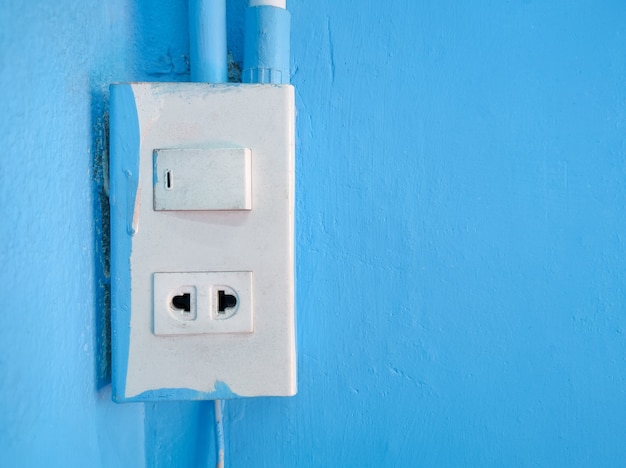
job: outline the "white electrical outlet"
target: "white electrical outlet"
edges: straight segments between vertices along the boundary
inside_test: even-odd
[[[151,401],[167,399],[217,399],[244,396],[284,396],[296,394],[294,295],[294,92],[290,85],[215,85],[196,83],[137,83],[111,86],[111,197],[112,365],[113,392],[115,401]]]
[[[214,333],[253,333],[253,325],[252,272],[193,272],[191,273],[155,273],[153,286],[154,300],[154,334],[159,335],[176,335]]]

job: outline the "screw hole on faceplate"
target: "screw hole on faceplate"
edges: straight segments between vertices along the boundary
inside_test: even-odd
[[[227,310],[236,307],[237,303],[237,299],[235,295],[228,294],[223,290],[218,290],[218,314],[225,314]]]
[[[172,306],[176,309],[181,310],[186,313],[189,313],[191,310],[191,293],[182,293],[184,294],[174,296],[172,299]]]
[[[171,190],[172,188],[172,171],[170,170],[166,170],[165,177],[165,187],[167,190]]]

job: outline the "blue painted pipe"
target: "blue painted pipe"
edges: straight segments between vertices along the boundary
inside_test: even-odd
[[[225,0],[189,0],[190,57],[191,75],[191,81],[200,82],[220,83],[227,82],[227,51],[226,28],[226,9]]]
[[[246,23],[244,49],[244,65],[241,79],[245,83],[288,84],[290,80],[290,14],[286,9],[271,6],[248,7],[246,14]]]

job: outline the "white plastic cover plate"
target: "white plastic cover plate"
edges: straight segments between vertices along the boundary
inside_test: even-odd
[[[246,396],[288,396],[296,393],[294,289],[294,89],[288,85],[216,85],[197,83],[136,83],[111,86],[111,153],[110,176],[111,230],[112,346],[113,397],[117,401],[153,401],[167,399],[216,399]],[[205,186],[210,167],[221,173],[214,187]],[[172,169],[171,190],[167,194],[162,169]],[[186,195],[171,195],[182,183]],[[235,149],[220,155],[214,150]],[[222,312],[214,304],[221,299]]]

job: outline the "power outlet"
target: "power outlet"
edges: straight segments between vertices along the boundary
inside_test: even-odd
[[[252,272],[196,272],[192,273],[154,273],[154,333],[161,336],[215,333],[253,333],[253,325]]]
[[[132,83],[111,86],[110,145],[112,372],[113,397],[117,401],[199,400],[254,396],[288,396],[296,393],[294,278],[294,133],[295,123],[294,88],[288,85],[216,85],[201,83]]]

